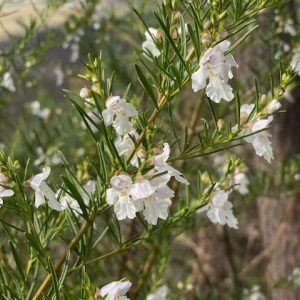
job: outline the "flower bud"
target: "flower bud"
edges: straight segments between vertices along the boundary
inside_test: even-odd
[[[264,94],[263,93],[260,100],[260,104],[263,106],[265,106],[267,104],[268,100],[267,96]]]
[[[285,91],[285,90],[282,86],[279,91],[279,95],[278,93],[279,97],[280,97],[284,95]]]
[[[98,85],[94,84],[93,83],[92,89],[93,91],[99,94],[100,93],[100,89]]]
[[[201,42],[205,45],[209,45],[212,41],[210,34],[206,33],[204,33],[201,38]]]
[[[80,97],[86,99],[84,98],[88,98],[89,94],[89,89],[86,87],[85,87],[81,89],[80,92]]]
[[[143,149],[139,149],[137,152],[137,157],[141,159],[148,157],[147,156],[147,151],[146,150],[142,148]]]
[[[106,102],[106,106],[109,110],[116,111],[120,110],[123,105],[124,101],[118,96],[112,96],[114,97],[110,97]]]
[[[8,178],[5,174],[1,173],[0,174],[0,184],[4,184],[8,182]]]
[[[221,39],[225,39],[228,35],[228,31],[227,30],[223,28],[220,32],[219,35]]]
[[[221,131],[225,128],[224,127],[225,123],[223,119],[219,119],[217,122],[218,130]]]
[[[211,182],[210,177],[207,171],[206,171],[202,174],[201,178],[202,182],[206,184],[210,184]]]
[[[295,181],[300,181],[300,174],[298,173],[297,172],[294,176]]]
[[[281,104],[277,99],[273,99],[268,105],[267,107],[267,111],[270,115],[271,114],[277,111],[281,108],[282,105]]]

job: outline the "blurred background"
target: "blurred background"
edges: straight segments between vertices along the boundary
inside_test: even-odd
[[[116,74],[115,94],[122,94],[130,82],[133,99],[141,96],[142,90],[135,75],[136,49],[140,49],[144,38],[144,27],[130,8],[134,6],[151,26],[157,26],[153,17],[154,1],[99,0],[73,1],[20,1],[2,2],[0,9],[0,46],[1,56],[0,73],[2,77],[0,96],[0,144],[7,152],[12,151],[20,161],[26,162],[29,157],[35,171],[47,164],[59,172],[61,165],[60,150],[73,163],[79,165],[83,175],[86,170],[86,157],[93,157],[96,153],[80,117],[65,96],[64,90],[71,90],[77,93],[86,85],[78,75],[84,73],[84,65],[90,52],[94,57],[101,54],[108,73],[114,70]],[[275,156],[273,164],[269,165],[255,156],[251,147],[246,146],[230,151],[222,152],[201,160],[196,164],[182,166],[191,173],[207,171],[217,177],[229,155],[236,155],[245,162],[242,168],[248,179],[247,192],[242,194],[235,193],[233,198],[240,223],[238,232],[225,227],[213,226],[204,220],[197,217],[185,224],[185,233],[180,229],[171,236],[165,235],[163,240],[154,240],[157,246],[152,254],[144,255],[147,245],[128,251],[121,259],[106,262],[111,269],[123,274],[124,270],[147,277],[149,273],[156,273],[164,278],[179,300],[203,299],[300,300],[300,201],[299,194],[300,172],[300,141],[299,137],[300,119],[300,86],[297,82],[285,93],[283,112],[275,116],[274,126],[271,130]],[[248,102],[247,89],[254,86],[254,77],[259,81],[261,90],[268,94],[269,88],[269,70],[278,71],[281,58],[291,54],[295,41],[299,40],[299,1],[287,0],[258,17],[259,28],[234,56],[239,65],[239,88],[243,91],[241,98],[243,103]],[[176,99],[175,106],[178,112],[175,122],[180,130],[188,123],[197,101],[195,94],[189,88]],[[234,109],[229,110],[225,103],[216,109],[225,121],[234,115]],[[204,118],[210,111],[204,106],[201,112]],[[146,260],[152,266],[149,270],[144,268]],[[111,247],[104,242],[103,247]],[[99,265],[100,270],[106,265]]]

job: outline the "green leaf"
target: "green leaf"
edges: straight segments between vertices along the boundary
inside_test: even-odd
[[[69,178],[71,177],[71,175],[68,171],[68,178],[64,176],[61,176],[67,188],[70,192],[72,197],[73,197],[77,200],[80,207],[82,211],[83,215],[86,220],[89,218],[86,205],[78,188],[77,182],[76,184],[75,182],[74,184],[73,179]]]
[[[25,282],[25,276],[24,274],[22,265],[21,260],[19,256],[18,252],[17,252],[13,242],[11,241],[9,241],[9,243],[14,259],[16,266],[24,282]]]
[[[184,59],[180,53],[171,36],[166,26],[160,17],[155,13],[154,14],[155,16],[163,30],[166,36],[166,37],[170,43],[170,44],[177,55],[177,56],[181,62],[188,74],[189,73],[190,73],[187,67],[186,63]]]
[[[54,266],[50,257],[48,259],[48,265],[52,275],[52,280],[53,284],[52,286],[54,290],[56,298],[56,300],[59,300],[60,298],[59,288],[59,284],[57,274]]]
[[[248,36],[260,26],[258,25],[256,25],[247,32],[231,46],[224,54],[226,55],[234,51]]]
[[[135,66],[139,79],[140,82],[143,87],[147,93],[150,97],[150,98],[155,106],[158,111],[159,109],[159,105],[158,107],[157,99],[151,87],[151,86],[146,78],[143,73],[139,66],[136,64]]]
[[[238,93],[236,91],[235,96],[235,102],[236,106],[235,104],[236,112],[236,120],[238,127],[239,130],[240,128],[240,98]]]

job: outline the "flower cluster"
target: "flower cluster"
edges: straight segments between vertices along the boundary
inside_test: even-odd
[[[114,211],[118,219],[122,220],[127,218],[131,219],[135,218],[137,212],[142,211],[146,219],[149,224],[156,225],[159,218],[164,219],[165,220],[168,216],[168,210],[172,202],[171,200],[174,196],[174,192],[167,185],[172,176],[178,181],[182,183],[188,184],[188,182],[179,171],[174,168],[167,163],[170,152],[170,146],[165,142],[162,153],[155,156],[150,159],[154,165],[154,169],[148,173],[142,176],[142,175],[136,177],[135,181],[128,175],[125,174],[113,176],[110,181],[112,187],[107,190],[106,200],[109,205],[114,205]]]
[[[114,211],[118,220],[133,219],[136,217],[136,213],[142,211],[148,224],[156,225],[159,218],[166,220],[168,216],[168,211],[175,193],[167,185],[172,176],[178,181],[182,183],[189,184],[180,172],[168,164],[170,152],[170,144],[164,143],[162,152],[149,158],[149,165],[154,165],[153,169],[144,175],[138,174],[134,180],[127,174],[119,174],[112,177],[110,181],[111,187],[106,190],[106,202],[110,205],[114,205]],[[118,96],[110,97],[106,102],[106,109],[101,113],[106,126],[112,126],[115,130],[117,136],[115,140],[115,146],[120,156],[129,154],[134,148],[133,139],[138,139],[138,134],[133,127],[130,118],[137,116],[138,113],[134,106]],[[132,158],[130,163],[138,168],[140,161],[144,161],[147,156],[146,150],[140,149]]]

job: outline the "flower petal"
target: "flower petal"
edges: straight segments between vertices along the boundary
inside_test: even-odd
[[[222,80],[218,78],[215,79],[210,81],[206,88],[206,93],[209,98],[215,102],[218,103],[223,99],[227,101],[233,101],[231,100],[235,97],[234,96],[231,86]]]
[[[205,88],[207,81],[208,77],[208,73],[206,71],[203,67],[200,67],[197,71],[193,73],[191,77],[192,81],[192,88],[194,92],[198,92],[200,90]]]
[[[114,211],[116,215],[118,220],[123,220],[127,218],[132,219],[134,219],[136,215],[136,208],[134,204],[131,200],[129,196],[126,195],[126,196],[119,197],[119,200],[115,203],[114,207]]]

